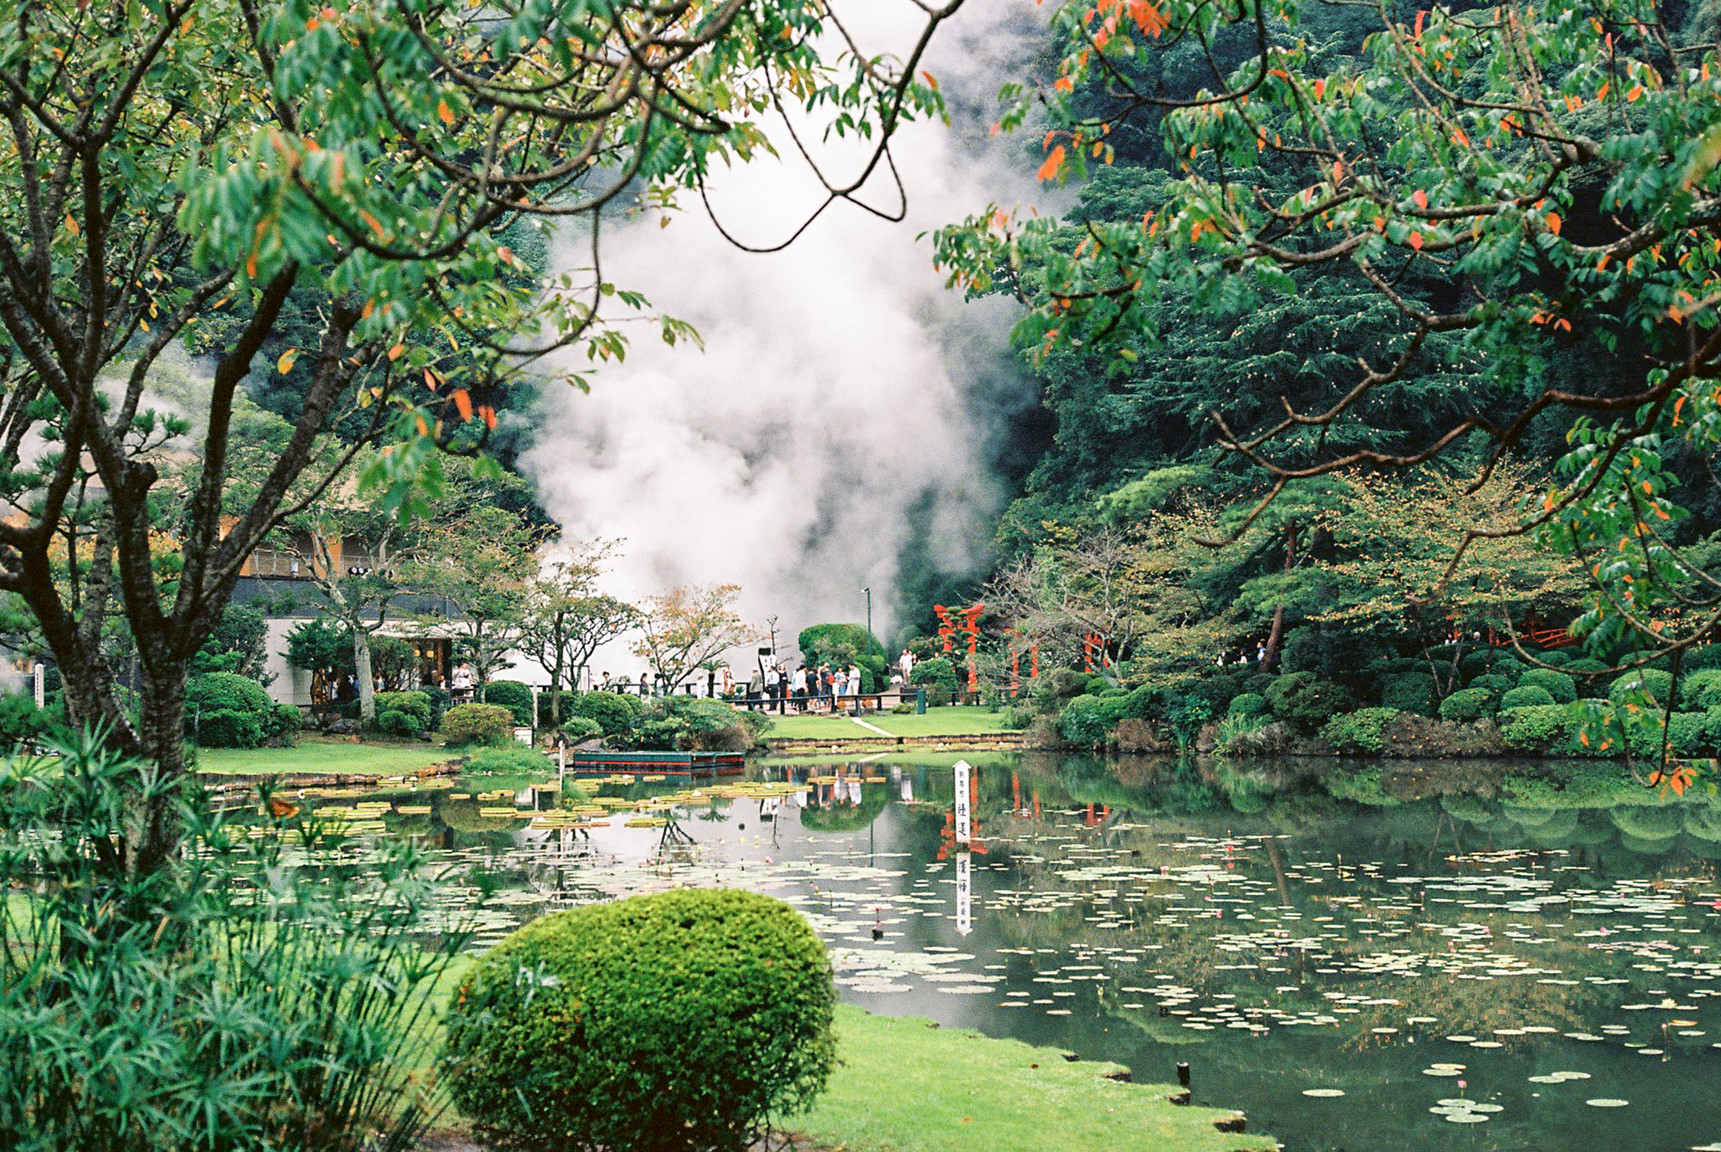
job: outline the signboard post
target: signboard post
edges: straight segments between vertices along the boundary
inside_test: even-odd
[[[970,845],[972,816],[971,793],[972,768],[966,761],[957,761],[954,767],[954,811],[955,839],[958,847],[965,850]]]
[[[956,845],[956,878],[957,900],[956,925],[958,934],[965,937],[972,932],[972,856],[970,849],[972,828],[972,768],[966,761],[958,761],[954,766],[954,833]]]

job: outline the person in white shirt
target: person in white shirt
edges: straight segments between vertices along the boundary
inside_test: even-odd
[[[905,646],[900,655],[898,661],[898,667],[904,684],[909,682],[913,666],[915,661],[910,651]]]

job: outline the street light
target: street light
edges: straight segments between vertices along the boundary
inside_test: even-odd
[[[872,642],[872,611],[870,585],[862,589],[866,596],[866,623],[868,644],[867,645],[867,654],[870,659],[870,646]]]

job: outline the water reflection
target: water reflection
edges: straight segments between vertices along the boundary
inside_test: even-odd
[[[1176,1062],[1192,1065],[1196,1102],[1242,1106],[1255,1124],[1297,1149],[1470,1146],[1530,1150],[1577,1144],[1650,1150],[1695,1148],[1721,1140],[1721,1121],[1704,1088],[1721,1070],[1721,883],[1721,809],[1711,797],[1660,798],[1606,765],[1583,763],[1516,773],[1496,764],[1297,765],[1245,770],[1215,762],[1016,757],[983,762],[973,786],[973,852],[961,850],[949,765],[874,762],[760,770],[760,781],[688,791],[671,783],[606,785],[564,825],[508,809],[528,781],[464,782],[430,797],[372,795],[362,816],[443,847],[442,860],[480,865],[505,888],[484,914],[487,940],[548,909],[673,885],[738,885],[772,893],[799,906],[829,943],[844,996],[881,1012],[918,1014],[1132,1065],[1139,1079],[1171,1080]]]

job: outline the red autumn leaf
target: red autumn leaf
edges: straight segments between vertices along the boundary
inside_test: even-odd
[[[1545,221],[1549,231],[1557,237],[1560,233],[1562,222],[1561,218],[1556,212],[1549,212],[1546,217]]]
[[[1065,155],[1065,149],[1063,145],[1058,145],[1048,154],[1047,158],[1038,171],[1037,178],[1042,182],[1046,182],[1056,178],[1060,171]]]
[[[1413,194],[1412,198],[1418,208],[1426,210],[1428,206],[1428,198],[1426,192],[1421,189],[1417,189]]]
[[[473,405],[466,389],[456,389],[451,394],[462,422],[470,420],[473,414]]]
[[[1412,232],[1409,237],[1410,246],[1416,251],[1420,251],[1423,247],[1424,241],[1421,232]]]

